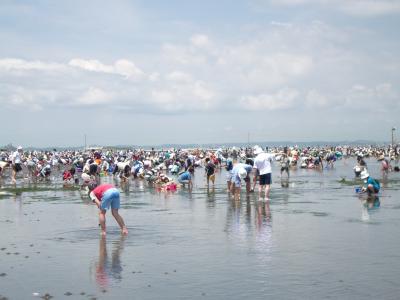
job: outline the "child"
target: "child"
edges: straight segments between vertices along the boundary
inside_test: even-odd
[[[129,233],[123,219],[119,214],[118,210],[120,207],[120,193],[118,189],[114,186],[110,184],[102,184],[98,186],[94,183],[89,184],[89,196],[92,200],[92,202],[96,204],[100,211],[99,214],[99,221],[101,228],[101,232],[102,236],[106,236],[106,230],[105,215],[107,210],[111,207],[112,214],[115,219],[119,225],[121,229],[121,233],[125,235]]]
[[[205,160],[206,166],[205,164],[205,169],[207,180],[207,187],[209,187],[209,183],[210,179],[214,187],[215,181],[215,169],[216,167],[214,163],[212,162],[211,162],[210,158],[207,157]]]
[[[73,183],[74,181],[75,169],[76,168],[72,167],[68,170],[65,170],[63,173],[63,179],[64,183]]]
[[[184,188],[185,184],[188,184],[189,190],[191,190],[193,186],[192,179],[192,173],[194,173],[194,168],[191,166],[190,166],[187,171],[184,172],[180,174],[178,178],[178,182],[183,185]]]

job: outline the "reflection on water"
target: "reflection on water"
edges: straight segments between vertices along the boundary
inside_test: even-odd
[[[173,193],[165,193],[148,186],[146,182],[137,180],[125,185],[118,182],[121,193],[121,213],[130,231],[128,237],[120,237],[118,224],[111,217],[107,239],[99,238],[97,209],[80,190],[62,188],[61,184],[21,185],[18,189],[4,187],[0,191],[0,222],[2,230],[0,245],[0,275],[0,294],[11,299],[29,299],[33,292],[50,293],[56,299],[65,299],[65,295],[72,293],[71,299],[132,299],[170,299],[322,299],[328,296],[338,299],[356,299],[373,298],[396,299],[400,293],[400,288],[395,279],[400,276],[400,263],[398,229],[400,225],[399,204],[400,174],[389,174],[389,178],[382,181],[382,191],[379,198],[359,198],[353,188],[363,183],[354,178],[351,161],[346,168],[339,161],[334,167],[322,172],[299,169],[291,172],[289,181],[279,178],[279,169],[274,168],[270,202],[258,201],[258,192],[247,194],[243,187],[240,199],[235,199],[226,191],[226,171],[217,173],[215,186],[208,189],[203,176],[196,176],[192,193],[186,188]],[[369,168],[371,175],[376,177],[376,169],[371,161]],[[104,182],[113,182],[111,177],[103,178]],[[46,279],[34,275],[39,271]]]
[[[104,289],[108,287],[114,283],[120,281],[122,278],[122,272],[123,270],[120,257],[123,250],[126,237],[122,235],[119,240],[113,242],[113,248],[112,252],[111,257],[108,255],[106,237],[101,237],[99,240],[99,250],[98,259],[95,265],[95,273],[96,281],[99,287],[100,288]]]
[[[378,209],[381,205],[379,197],[376,195],[371,195],[366,197],[360,197],[360,199],[362,212],[361,216],[361,220],[365,222],[370,221],[371,217],[370,215],[370,211],[372,211]]]
[[[256,228],[256,248],[261,254],[263,260],[267,260],[271,257],[269,255],[273,246],[272,235],[272,217],[270,205],[270,201],[257,201],[255,204],[255,208],[256,216],[255,220]]]

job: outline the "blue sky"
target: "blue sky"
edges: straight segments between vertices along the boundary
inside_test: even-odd
[[[248,133],[252,141],[294,140],[298,141],[367,139],[383,141],[390,140],[391,126],[398,126],[400,73],[400,1],[382,0],[280,0],[214,1],[4,1],[0,2],[0,100],[4,129],[0,131],[0,145],[9,143],[38,146],[82,146],[85,133],[90,144],[117,144],[210,143],[246,142]]]

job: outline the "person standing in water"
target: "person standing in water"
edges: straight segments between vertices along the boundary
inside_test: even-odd
[[[209,187],[209,185],[210,179],[214,188],[215,180],[215,168],[216,168],[215,164],[211,161],[209,157],[208,156],[205,160],[206,166],[205,164],[205,169],[207,181],[207,187]]]
[[[264,188],[265,194],[265,201],[269,201],[270,190],[270,186],[272,181],[272,172],[271,163],[274,158],[272,154],[264,152],[260,146],[256,146],[254,152],[256,156],[254,162],[254,168],[259,171],[259,199],[262,199],[261,195]]]
[[[18,172],[22,171],[22,158],[23,150],[21,146],[20,145],[17,149],[17,151],[13,152],[12,157],[11,155],[12,173],[12,183],[15,184],[16,182],[16,176]]]
[[[111,207],[112,214],[117,222],[121,229],[121,233],[125,235],[129,233],[123,219],[120,215],[118,211],[120,207],[120,193],[118,189],[114,186],[110,184],[102,184],[98,186],[93,183],[88,186],[90,191],[89,196],[92,200],[92,202],[96,204],[100,211],[99,214],[99,221],[101,228],[101,232],[102,236],[106,236],[106,219],[105,217],[107,210]]]

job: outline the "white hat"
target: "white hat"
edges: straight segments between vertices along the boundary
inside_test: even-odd
[[[369,177],[369,174],[367,170],[363,170],[361,173],[361,179],[365,179]]]
[[[262,148],[259,146],[255,146],[254,149],[254,154],[257,155],[263,152]]]
[[[83,180],[86,184],[87,183],[90,182],[91,178],[89,174],[84,173],[83,172],[81,176]]]
[[[18,150],[23,150],[22,146],[18,146],[17,149]]]
[[[246,178],[247,176],[247,172],[244,168],[240,168],[238,172],[239,177],[242,179]]]

